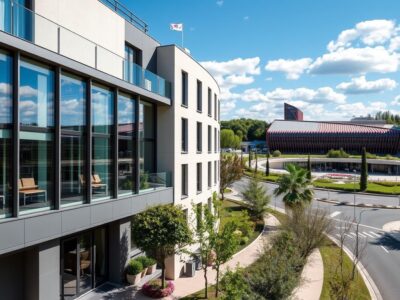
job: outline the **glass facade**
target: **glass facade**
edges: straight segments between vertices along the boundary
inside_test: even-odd
[[[19,193],[20,213],[34,212],[53,208],[53,186],[54,170],[53,166],[54,138],[54,72],[50,69],[40,64],[26,59],[22,59],[20,64],[19,113],[21,129],[20,136],[20,164]]]
[[[11,182],[12,178],[11,157],[12,157],[11,140],[12,112],[12,59],[9,55],[2,51],[0,51],[0,97],[1,101],[0,110],[0,218],[11,216],[12,212],[12,193]]]
[[[149,187],[149,177],[151,173],[155,172],[155,113],[153,104],[145,102],[140,102],[139,107],[139,149],[140,159],[139,163],[140,173],[140,191],[147,190]]]
[[[86,84],[81,78],[67,74],[63,74],[61,78],[60,109],[61,117],[60,121],[61,125],[61,205],[64,206],[83,203],[85,198],[86,189],[85,166],[85,157],[86,149],[85,145],[86,131]]]
[[[136,188],[136,182],[135,178],[136,170],[136,164],[135,160],[136,154],[136,148],[135,141],[136,133],[135,106],[136,100],[128,95],[120,94],[118,96],[118,194],[131,194],[135,192]]]
[[[112,133],[114,120],[113,116],[114,94],[109,90],[107,88],[94,85],[92,89],[92,162],[92,197],[93,201],[110,198],[113,194],[113,162],[112,151],[113,137]]]

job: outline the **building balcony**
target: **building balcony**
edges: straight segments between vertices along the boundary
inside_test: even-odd
[[[54,22],[34,12],[13,0],[0,0],[0,30],[14,36],[74,60],[78,62],[108,74],[163,97],[171,99],[171,83],[167,81],[163,78],[151,72],[132,62],[127,61],[124,57],[101,46],[77,33]],[[114,2],[104,0],[103,2]],[[120,5],[117,10],[121,10]]]

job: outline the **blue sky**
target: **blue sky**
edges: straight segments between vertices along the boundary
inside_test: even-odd
[[[301,108],[307,120],[347,120],[352,117],[389,109],[394,112],[400,112],[400,91],[398,81],[400,42],[400,23],[397,19],[400,8],[400,0],[338,0],[332,1],[296,0],[149,0],[121,1],[149,24],[150,34],[163,44],[181,43],[180,33],[169,30],[169,23],[184,23],[184,46],[190,50],[194,58],[202,63],[216,78],[221,86],[222,118],[249,117],[270,121],[283,116],[283,102],[288,102]]]

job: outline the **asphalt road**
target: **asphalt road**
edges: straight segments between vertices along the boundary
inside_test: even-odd
[[[400,210],[390,209],[378,209],[378,210],[332,204],[316,201],[312,202],[313,207],[327,210],[330,216],[334,221],[335,228],[332,235],[337,238],[339,237],[345,221],[353,221],[355,216],[356,223],[359,221],[361,212],[361,220],[359,228],[359,244],[364,247],[363,253],[361,261],[378,288],[384,300],[396,300],[400,299],[400,242],[394,239],[388,234],[382,230],[383,225],[389,222],[396,221],[400,221]],[[356,230],[355,224],[351,231],[346,237],[345,246],[355,254]],[[354,197],[352,193],[335,192],[330,191],[330,199],[352,202]],[[368,197],[371,201],[384,203],[391,197],[381,196],[372,196],[356,195],[356,197]],[[247,179],[243,179],[232,186],[237,191],[242,191],[246,185]],[[271,205],[283,209],[284,207],[281,197],[273,197]],[[315,197],[320,198],[327,197],[327,191],[315,190]],[[263,183],[271,195],[276,186],[274,183]]]

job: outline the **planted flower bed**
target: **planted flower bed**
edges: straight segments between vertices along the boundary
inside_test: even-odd
[[[166,297],[170,295],[174,292],[175,287],[173,282],[171,281],[167,281],[165,289],[161,287],[161,280],[159,279],[155,279],[143,285],[142,289],[142,293],[147,296],[153,298],[161,298]]]

